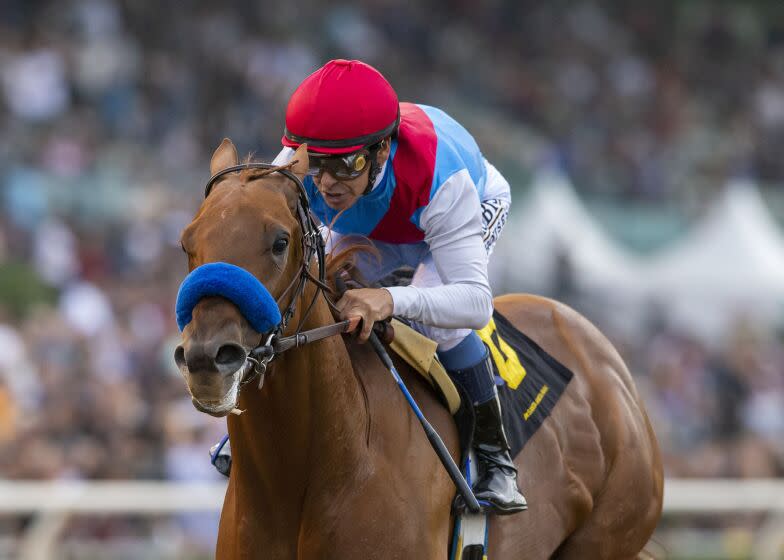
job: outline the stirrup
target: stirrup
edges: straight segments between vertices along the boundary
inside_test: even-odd
[[[228,434],[226,434],[219,442],[210,448],[210,463],[223,475],[229,478],[230,474],[232,460],[230,443]]]

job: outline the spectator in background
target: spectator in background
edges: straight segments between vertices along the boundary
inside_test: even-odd
[[[446,105],[512,178],[525,177],[545,155],[559,162],[582,193],[691,211],[708,202],[728,176],[742,172],[778,189],[784,181],[784,65],[780,7],[774,3],[577,3],[565,12],[559,3],[496,2],[490,10],[469,2],[371,2],[348,9],[315,2],[247,5],[215,4],[184,12],[173,0],[152,3],[106,0],[29,2],[10,0],[0,11],[0,296],[0,477],[41,479],[198,478],[213,475],[204,450],[222,425],[180,404],[185,389],[171,358],[177,333],[172,312],[177,285],[187,270],[176,240],[198,205],[212,147],[225,135],[267,160],[277,153],[284,102],[309,70],[330,57],[362,55],[382,66],[403,97]],[[784,470],[784,342],[773,333],[739,334],[733,341],[698,341],[659,322],[638,339],[623,341],[656,427],[669,476],[783,476]],[[127,522],[82,525],[86,536],[126,531]],[[568,263],[562,262],[561,290],[569,294]],[[432,13],[449,12],[435,29]],[[584,302],[576,292],[573,306]]]

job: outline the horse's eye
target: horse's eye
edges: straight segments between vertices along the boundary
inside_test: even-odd
[[[272,251],[274,254],[279,255],[285,252],[288,246],[289,242],[288,238],[282,237],[275,240],[272,247]]]

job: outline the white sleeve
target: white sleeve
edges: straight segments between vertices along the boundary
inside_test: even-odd
[[[443,285],[434,287],[405,286],[388,288],[393,298],[395,314],[429,325],[442,328],[465,328],[480,329],[486,325],[492,314],[492,294],[489,284],[487,269],[488,256],[482,238],[481,209],[475,186],[467,170],[461,170],[445,181],[422,213],[420,222]]]
[[[487,175],[482,200],[483,201],[494,199],[502,201],[506,203],[508,207],[511,203],[511,197],[510,186],[508,182],[498,170],[490,163],[485,158],[484,162]]]
[[[295,152],[294,148],[287,147],[283,147],[279,153],[271,163],[274,165],[282,165],[289,162],[293,156]]]

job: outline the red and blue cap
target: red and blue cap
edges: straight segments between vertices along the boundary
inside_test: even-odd
[[[378,70],[361,61],[337,59],[330,61],[305,79],[292,94],[286,110],[284,134],[281,141],[284,146],[296,148],[303,143],[307,143],[309,152],[327,154],[347,154],[377,143],[394,132],[400,121],[399,101],[394,89]]]

